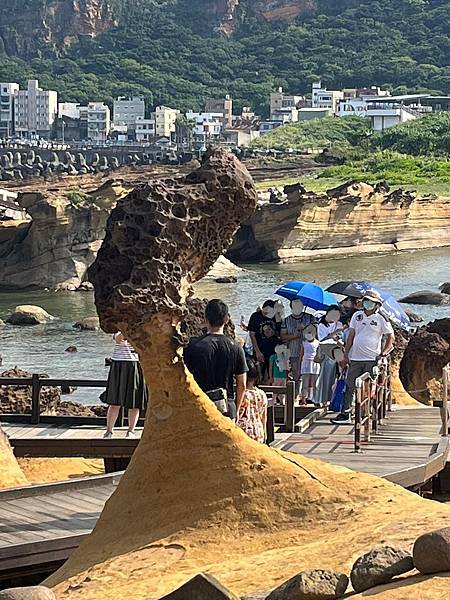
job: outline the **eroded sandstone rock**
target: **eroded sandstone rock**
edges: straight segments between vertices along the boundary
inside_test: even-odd
[[[349,580],[346,574],[317,569],[315,570],[306,570],[293,577],[274,590],[267,598],[267,600],[333,600],[342,596],[345,592],[348,586]]]
[[[0,489],[19,486],[27,485],[27,480],[18,463],[14,455],[6,435],[0,427]]]
[[[35,325],[44,324],[54,319],[54,317],[40,307],[31,305],[21,305],[16,307],[14,311],[6,320],[9,324],[22,326],[25,325]]]
[[[7,414],[29,414],[31,411],[31,403],[32,393],[31,386],[0,386],[0,412]],[[41,412],[49,414],[53,414],[59,405],[61,394],[60,389],[56,387],[42,386],[40,392],[40,400]],[[0,377],[19,378],[31,378],[31,373],[22,370],[16,367],[0,373]],[[47,376],[41,374],[41,377]]]
[[[413,552],[414,565],[422,574],[429,574],[450,571],[450,527],[424,534],[417,539],[414,545]]]
[[[383,546],[374,549],[358,558],[353,566],[351,574],[351,580],[353,587],[356,592],[360,592],[382,584],[387,583],[396,576],[406,573],[414,569],[413,559],[410,553],[400,548],[396,548],[391,546]]]
[[[56,600],[56,597],[52,590],[43,586],[31,586],[29,587],[22,587],[10,588],[0,591],[0,600]]]

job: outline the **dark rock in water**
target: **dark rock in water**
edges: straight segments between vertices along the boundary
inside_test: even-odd
[[[405,312],[409,318],[412,324],[413,323],[418,323],[423,322],[423,318],[419,315],[415,313],[415,312],[408,308],[404,310],[406,311]]]
[[[2,413],[9,414],[29,414],[31,411],[31,403],[32,391],[30,385],[18,386],[0,386],[0,404]],[[44,413],[54,413],[59,404],[61,395],[60,389],[56,387],[42,386],[40,393],[40,399],[41,411]],[[15,366],[14,368],[0,373],[0,377],[5,378],[31,378],[32,374],[22,370]],[[48,377],[48,375],[41,374],[40,377]]]
[[[32,587],[22,587],[10,588],[0,591],[0,600],[56,600],[56,597],[53,591],[46,587],[42,586],[36,586]]]
[[[73,386],[61,386],[61,394],[64,395],[69,395],[75,392],[78,388]]]
[[[408,572],[414,569],[413,559],[409,552],[402,549],[389,546],[384,546],[373,549],[356,560],[353,566],[351,574],[351,580],[353,587],[356,592],[361,592],[376,586],[387,583],[394,577]]]
[[[400,378],[406,390],[410,392],[413,397],[422,402],[427,404],[435,400],[440,400],[442,395],[442,370],[450,361],[450,318],[445,319],[439,319],[422,327],[412,335],[409,340],[400,363]]]
[[[228,590],[217,580],[213,576],[201,573],[189,581],[173,592],[160,599],[161,600],[239,600],[238,597]]]
[[[450,282],[445,282],[439,286],[439,289],[442,294],[445,294],[450,295]]]
[[[426,290],[413,293],[399,300],[400,303],[414,304],[425,305],[433,305],[437,306],[450,304],[450,296],[442,293]]]
[[[82,331],[98,331],[100,327],[99,318],[95,316],[85,318],[80,321],[76,322],[73,326],[73,328],[78,329]]]
[[[78,351],[77,347],[75,346],[70,346],[66,348],[65,352],[70,353],[77,353]]]
[[[267,598],[267,600],[332,600],[336,598],[340,598],[347,590],[349,579],[345,574],[329,571],[316,569],[318,570],[306,570],[293,577],[274,590]]]
[[[81,283],[77,290],[78,291],[84,291],[89,292],[94,290],[93,285],[89,282],[86,281],[86,282]]]
[[[215,279],[215,282],[219,284],[224,284],[237,283],[238,280],[237,277],[233,276],[229,276],[225,277],[222,277]]]
[[[450,571],[450,527],[424,534],[417,539],[414,545],[413,552],[414,565],[422,574],[429,574]]]

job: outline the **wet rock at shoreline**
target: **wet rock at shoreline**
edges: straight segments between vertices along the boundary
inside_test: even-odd
[[[445,294],[450,295],[450,282],[445,282],[439,286],[439,289],[442,294]]]
[[[35,325],[43,324],[47,323],[55,318],[46,311],[40,307],[32,305],[18,305],[13,312],[6,320],[7,323],[18,326]]]
[[[65,349],[66,354],[67,353],[77,353],[78,351],[77,347],[75,346],[70,346]]]
[[[349,578],[345,574],[319,569],[306,570],[293,577],[274,590],[267,596],[267,600],[330,600],[341,597],[345,592],[349,583]]]
[[[99,318],[96,315],[91,317],[87,317],[77,322],[72,327],[81,331],[98,331],[100,328]]]
[[[238,281],[237,277],[233,276],[228,276],[226,277],[220,277],[216,279],[215,280],[216,283],[220,284],[224,284],[237,283]]]
[[[32,391],[31,386],[21,385],[19,386],[0,386],[0,412],[7,414],[29,414],[31,411],[31,405]],[[59,405],[61,394],[60,388],[56,387],[42,386],[40,392],[40,404],[42,413],[53,414]],[[5,378],[31,378],[31,373],[22,370],[15,366],[14,368],[0,373],[0,377]],[[49,377],[41,374],[40,377]]]
[[[408,308],[404,310],[406,311],[405,312],[409,318],[412,324],[413,323],[418,323],[423,322],[423,318],[419,315],[410,309]]]
[[[426,290],[422,291],[415,292],[404,297],[399,300],[400,303],[412,304],[425,305],[432,305],[437,306],[442,305],[446,305],[450,304],[450,295],[433,291]]]
[[[429,574],[450,571],[450,527],[446,527],[420,536],[415,542],[413,550],[414,565],[422,574]]]
[[[354,563],[351,574],[351,580],[354,590],[358,592],[364,591],[376,586],[390,582],[394,577],[408,572],[414,569],[413,559],[410,553],[400,548],[396,548],[391,546],[384,546],[373,549],[369,552],[363,555]]]
[[[194,600],[240,600],[237,596],[223,586],[219,581],[209,574],[202,573],[197,575],[176,590],[161,598],[161,600],[186,600],[190,599]]]

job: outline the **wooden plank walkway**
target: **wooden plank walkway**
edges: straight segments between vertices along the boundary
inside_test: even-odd
[[[440,472],[445,466],[449,449],[449,439],[441,437],[442,422],[439,408],[427,407],[394,407],[377,434],[373,434],[371,442],[366,444],[362,453],[353,452],[354,432],[353,425],[333,425],[330,421],[331,415],[319,418],[305,433],[277,434],[272,447],[301,454],[311,458],[316,458],[333,464],[376,475],[408,488],[418,487]]]
[[[59,483],[33,486],[0,491],[0,580],[19,574],[25,570],[29,572],[38,568],[44,571],[47,566],[66,560],[70,554],[93,529],[106,501],[116,488],[121,474],[115,474],[88,478]]]

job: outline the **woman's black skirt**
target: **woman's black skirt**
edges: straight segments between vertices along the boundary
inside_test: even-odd
[[[121,406],[130,409],[136,409],[145,410],[148,400],[148,393],[141,366],[139,362],[135,361],[113,361],[109,373],[105,400],[105,404]]]

